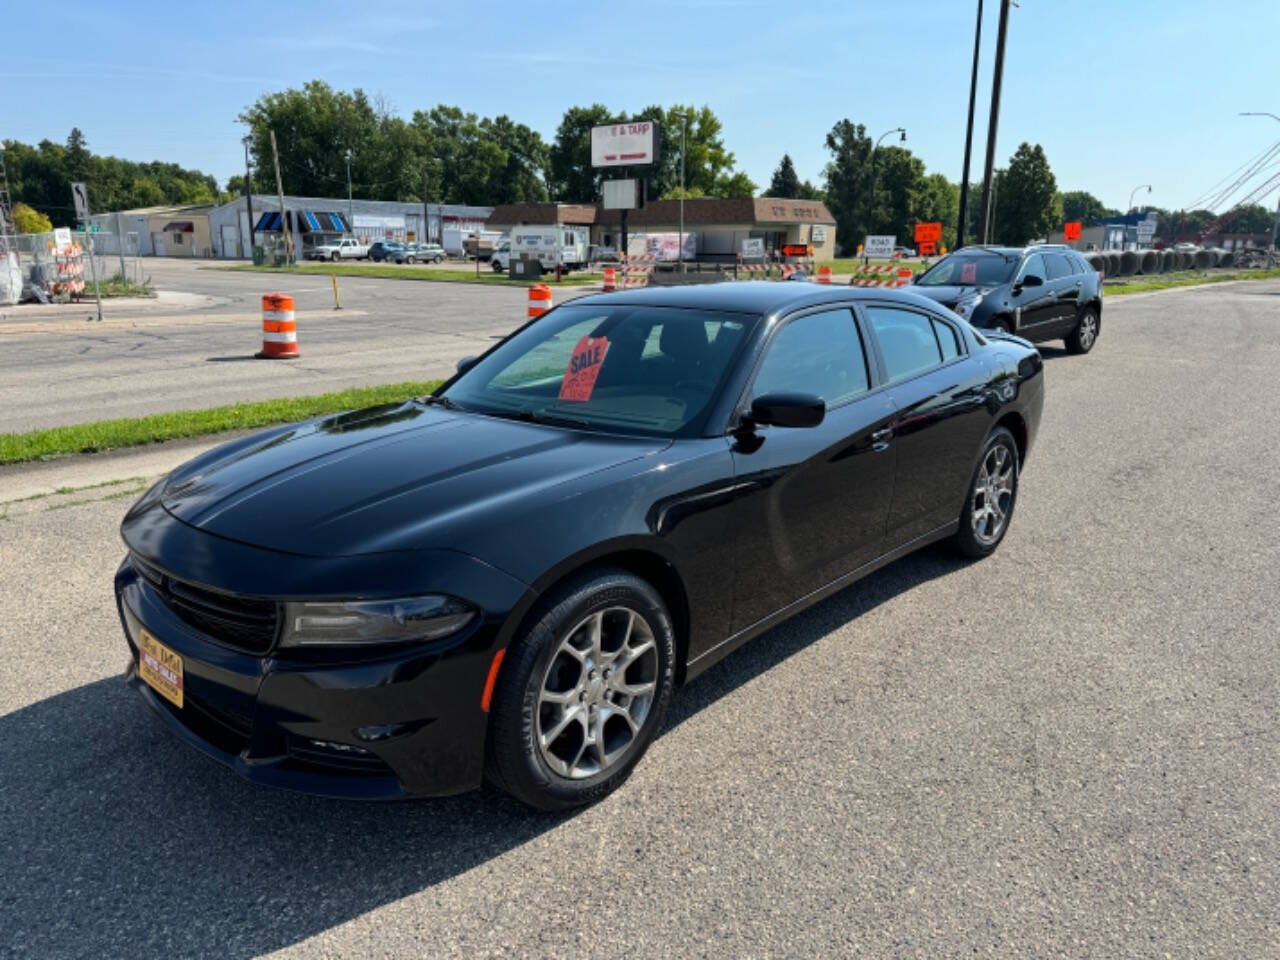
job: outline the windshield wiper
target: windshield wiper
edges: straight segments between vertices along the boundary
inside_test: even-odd
[[[455,402],[446,396],[440,395],[426,395],[428,396],[416,398],[418,402],[428,405],[438,405],[450,410],[460,410],[464,409]]]
[[[537,423],[547,425],[592,429],[597,426],[590,421],[585,419],[549,414],[544,410],[536,411],[531,408],[523,408],[502,410],[485,408],[487,409],[476,411],[486,415],[524,422]]]

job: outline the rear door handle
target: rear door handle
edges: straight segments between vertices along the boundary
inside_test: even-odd
[[[888,448],[889,442],[893,435],[893,430],[889,426],[873,432],[870,436],[873,450],[882,451]]]

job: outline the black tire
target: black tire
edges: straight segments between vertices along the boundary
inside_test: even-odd
[[[500,263],[496,262],[492,262],[491,266],[494,273],[501,274],[503,271]]]
[[[1084,354],[1089,352],[1096,343],[1100,332],[1100,316],[1097,309],[1094,305],[1087,305],[1079,314],[1076,327],[1064,340],[1066,348],[1072,354]]]
[[[533,625],[507,649],[493,692],[485,759],[487,781],[534,808],[549,811],[564,810],[595,802],[617,788],[628,776],[662,726],[674,686],[675,640],[671,618],[659,594],[650,584],[621,569],[601,569],[583,574],[551,592],[533,613]],[[652,635],[656,656],[652,681],[654,688],[638,731],[630,735],[617,759],[594,774],[571,778],[550,767],[539,744],[540,711],[556,707],[541,702],[544,684],[550,681],[552,667],[567,663],[575,671],[579,669],[572,660],[563,660],[562,643],[576,634],[576,627],[597,613],[616,618],[622,606],[639,615]],[[560,715],[551,714],[556,721],[568,716],[568,708],[559,706]],[[622,681],[627,683],[629,666],[622,671]],[[589,655],[582,668],[584,678],[590,662]],[[583,733],[583,758],[589,741]],[[604,721],[598,729],[608,731]]]
[[[992,321],[989,329],[1009,334],[1013,333],[1013,326],[1011,321],[1007,318],[997,318]]]
[[[1012,521],[1016,504],[1020,467],[1017,444],[1010,431],[998,426],[989,434],[973,473],[959,519],[959,527],[953,541],[955,549],[962,555],[972,558],[984,558],[993,553],[1002,541]],[[997,529],[977,520],[981,481],[985,469],[989,472],[993,461],[1000,461],[1000,450],[1010,467],[1010,474],[1007,493],[997,493],[993,499],[1001,509],[1003,518]],[[981,495],[985,504],[988,495],[982,490]]]
[[[330,258],[332,262],[336,262],[341,258],[338,252],[332,253]]]

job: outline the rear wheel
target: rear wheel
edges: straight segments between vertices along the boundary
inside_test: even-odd
[[[999,426],[989,436],[971,482],[954,541],[957,549],[963,555],[974,558],[986,557],[995,551],[1008,529],[1016,502],[1019,466],[1017,446],[1011,432]]]
[[[1074,354],[1083,354],[1089,352],[1096,342],[1100,329],[1100,320],[1096,308],[1092,306],[1086,306],[1080,315],[1075,330],[1065,338],[1065,344],[1068,351]]]
[[[495,685],[486,754],[486,775],[490,782],[531,806],[546,810],[567,809],[599,800],[624,781],[661,728],[673,688],[675,645],[671,619],[659,595],[650,584],[622,570],[602,570],[568,583],[549,598],[533,626],[508,649]]]
[[[336,262],[341,258],[338,252],[333,252],[330,257],[331,261]]]

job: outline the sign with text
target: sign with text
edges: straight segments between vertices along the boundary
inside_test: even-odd
[[[942,222],[922,222],[916,224],[914,230],[914,239],[917,244],[936,244],[941,241],[942,227]]]
[[[1156,214],[1148,213],[1145,219],[1137,223],[1137,240],[1139,244],[1149,244],[1152,240],[1155,234],[1158,222],[1158,218]]]
[[[918,251],[921,256],[931,256],[936,254],[937,247],[937,243],[933,241],[920,241],[918,244]]]
[[[871,258],[891,258],[896,244],[896,235],[867,235],[864,242],[863,249],[864,256]]]
[[[559,402],[572,402],[585,403],[590,401],[595,384],[609,347],[609,340],[605,337],[593,338],[589,335],[584,335],[575,346],[565,372],[558,398]]]
[[[591,133],[591,162],[593,167],[644,166],[655,164],[658,158],[659,140],[659,127],[655,121],[641,121],[593,126]]]
[[[765,254],[765,243],[764,238],[748,238],[741,241],[741,257],[746,260],[753,259],[762,259]]]
[[[1064,242],[1071,243],[1079,242],[1081,234],[1081,229],[1082,225],[1080,221],[1071,221],[1065,223],[1063,228],[1064,238]]]
[[[63,227],[59,227],[54,229],[54,237],[56,250],[60,253],[64,253],[71,247],[71,232],[69,228]]]

